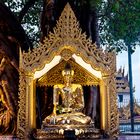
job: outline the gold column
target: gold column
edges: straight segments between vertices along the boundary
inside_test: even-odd
[[[106,120],[107,122],[106,116],[107,118],[107,104],[106,106],[107,102],[106,100],[107,98],[106,99],[107,92],[106,88],[103,78],[100,82],[100,113],[101,125],[101,129],[105,130],[106,128],[106,122],[107,124]]]
[[[29,73],[31,74],[27,74],[26,77],[26,82],[27,80],[26,85],[26,116],[27,120],[26,123],[26,127],[28,131],[33,130],[31,129],[36,128],[36,96],[35,85],[35,81],[33,79],[33,74]]]
[[[107,80],[106,93],[106,112],[107,110],[106,119],[107,119],[106,124],[106,132],[107,130],[109,134],[110,132],[110,127],[111,119],[111,115],[110,104],[113,104],[113,100],[112,101],[109,99],[111,99],[110,95],[111,97],[110,92],[110,87],[108,79],[109,80],[107,77],[106,82]],[[112,103],[110,103],[111,101]]]

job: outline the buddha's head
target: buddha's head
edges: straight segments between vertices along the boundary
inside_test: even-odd
[[[64,79],[64,83],[68,85],[71,84],[74,73],[74,72],[71,68],[70,64],[68,62],[65,66],[64,70],[62,71],[62,75]]]

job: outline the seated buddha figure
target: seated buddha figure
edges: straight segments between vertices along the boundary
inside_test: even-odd
[[[51,124],[58,125],[66,124],[73,125],[83,125],[93,123],[90,117],[82,113],[84,106],[83,90],[81,85],[79,84],[72,84],[72,80],[74,73],[69,64],[67,64],[62,72],[62,75],[64,80],[64,84],[54,85],[53,96],[53,103],[54,107],[53,109],[53,113],[45,118],[43,122],[43,124],[48,124],[53,125]]]

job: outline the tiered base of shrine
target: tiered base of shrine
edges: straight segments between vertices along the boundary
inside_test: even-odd
[[[33,137],[37,139],[58,139],[71,138],[75,139],[77,138],[82,139],[80,138],[84,139],[86,138],[99,139],[101,136],[100,130],[99,130],[95,128],[90,125],[86,126],[80,125],[74,126],[76,125],[61,125],[55,126],[57,125],[53,126],[54,125],[40,129],[37,129],[37,131],[33,133]]]

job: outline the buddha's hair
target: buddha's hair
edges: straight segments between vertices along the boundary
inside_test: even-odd
[[[71,70],[71,65],[68,63],[66,63],[65,66],[65,70]]]

